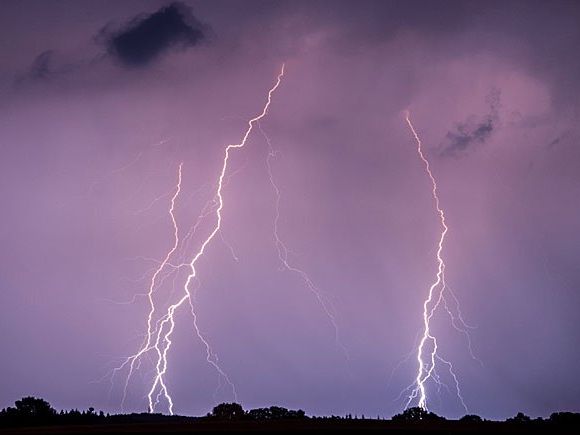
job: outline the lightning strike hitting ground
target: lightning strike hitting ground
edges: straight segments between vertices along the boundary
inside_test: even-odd
[[[267,174],[275,196],[275,212],[273,224],[273,232],[274,244],[277,251],[278,257],[283,269],[295,273],[303,280],[307,287],[317,300],[333,326],[335,334],[335,340],[337,345],[345,355],[348,360],[349,358],[348,351],[341,341],[335,311],[328,301],[327,302],[322,294],[306,272],[290,264],[289,259],[289,251],[286,245],[280,237],[279,232],[280,209],[281,193],[280,189],[276,183],[273,175],[271,163],[276,154],[269,137],[258,122],[258,127],[268,146],[268,153],[266,159]]]
[[[126,398],[128,385],[135,368],[135,364],[139,361],[140,357],[154,347],[159,355],[161,351],[158,346],[158,343],[152,346],[153,328],[152,324],[155,311],[155,303],[153,298],[153,294],[156,288],[158,277],[179,245],[179,232],[174,213],[175,206],[175,202],[181,190],[182,172],[183,163],[180,163],[178,169],[178,178],[174,194],[171,199],[169,214],[172,222],[174,238],[173,244],[163,260],[158,266],[152,276],[148,290],[147,295],[149,303],[149,310],[147,322],[147,334],[144,343],[138,352],[125,360],[123,364],[114,370],[114,373],[122,369],[129,363],[129,372],[126,378],[123,393],[122,408]],[[164,393],[167,394],[164,383],[163,385]]]
[[[429,160],[423,155],[422,143],[411,121],[409,111],[405,115],[405,119],[417,144],[417,152],[424,165],[426,173],[430,180],[432,188],[432,195],[436,211],[439,217],[441,228],[436,254],[438,268],[435,280],[429,288],[428,295],[423,304],[423,332],[417,350],[418,372],[406,404],[407,408],[414,399],[418,398],[418,406],[424,410],[428,410],[426,383],[431,379],[441,387],[440,377],[436,374],[436,360],[444,363],[447,367],[456,387],[456,392],[463,407],[467,410],[460,388],[458,379],[454,372],[452,364],[438,354],[438,343],[430,324],[432,316],[443,300],[445,308],[451,317],[453,327],[469,336],[465,328],[459,328],[455,319],[460,319],[461,325],[465,325],[458,307],[458,316],[453,315],[443,295],[446,289],[445,272],[445,263],[443,257],[443,250],[445,239],[449,229],[446,223],[444,211],[441,207],[436,180],[431,172]],[[458,304],[457,300],[453,294],[454,301]]]
[[[149,411],[154,412],[162,397],[166,400],[169,412],[173,414],[173,400],[169,393],[164,379],[168,369],[168,354],[172,344],[171,337],[175,328],[175,312],[186,303],[190,306],[195,334],[206,348],[206,359],[225,380],[232,390],[234,400],[238,401],[235,387],[223,369],[219,366],[216,354],[212,350],[208,341],[201,332],[198,325],[194,299],[191,287],[193,283],[197,282],[197,262],[203,255],[206,249],[221,229],[222,213],[224,206],[223,189],[231,151],[244,147],[250,134],[258,122],[266,116],[272,100],[272,96],[281,83],[284,73],[283,64],[275,83],[268,92],[267,100],[260,113],[249,120],[247,128],[239,143],[227,145],[224,151],[224,157],[216,188],[214,199],[206,204],[198,220],[186,236],[185,241],[189,241],[201,220],[215,210],[216,221],[212,230],[202,243],[189,262],[176,265],[169,262],[179,245],[179,230],[173,213],[176,201],[181,189],[181,173],[182,165],[179,166],[178,181],[175,192],[172,197],[169,212],[173,224],[174,234],[174,241],[173,245],[155,271],[151,279],[148,292],[149,310],[147,325],[147,334],[138,352],[126,359],[120,367],[114,369],[114,374],[128,365],[129,369],[124,388],[123,403],[125,400],[129,381],[134,371],[140,363],[142,356],[153,350],[156,357],[155,376],[148,394]],[[154,324],[153,320],[156,309],[153,294],[160,284],[158,278],[166,266],[171,266],[173,270],[185,268],[189,271],[182,289],[182,294],[179,300],[168,307],[166,313]]]

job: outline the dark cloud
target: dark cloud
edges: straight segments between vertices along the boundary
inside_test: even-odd
[[[177,48],[193,47],[206,38],[205,26],[194,17],[189,7],[179,2],[175,2],[150,15],[141,15],[133,19],[122,29],[108,36],[106,42],[109,53],[127,67],[142,67],[149,64],[165,52]]]
[[[450,156],[457,157],[467,152],[475,145],[484,143],[489,138],[496,127],[498,119],[498,109],[500,102],[500,93],[498,89],[493,89],[486,99],[489,105],[490,111],[481,121],[475,122],[471,119],[457,125],[456,130],[448,132],[446,136],[446,141],[441,152],[441,156]]]
[[[55,63],[55,52],[52,50],[46,50],[35,57],[28,69],[15,75],[14,80],[14,85],[18,87],[30,83],[38,81],[43,81],[48,79],[56,72]]]
[[[54,53],[52,50],[47,50],[38,55],[34,60],[31,66],[28,74],[30,78],[35,79],[46,79],[51,73],[51,67],[53,63]]]
[[[13,85],[17,88],[35,83],[45,83],[59,76],[62,76],[73,71],[80,66],[73,63],[65,61],[60,53],[54,50],[46,50],[37,55],[33,60],[29,67],[23,71],[14,75]]]
[[[462,123],[457,126],[457,130],[453,132],[448,132],[446,136],[448,143],[442,151],[440,155],[447,156],[456,156],[464,153],[475,144],[482,143],[486,141],[494,130],[494,123],[492,118],[488,117],[483,122],[479,123],[474,126],[469,123]]]

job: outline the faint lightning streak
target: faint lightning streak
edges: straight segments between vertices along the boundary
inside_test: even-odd
[[[272,169],[271,161],[277,155],[269,137],[258,122],[258,128],[265,140],[268,146],[268,153],[266,159],[267,174],[275,196],[275,211],[273,225],[273,237],[279,260],[285,269],[298,275],[303,280],[307,287],[317,300],[333,326],[335,334],[335,342],[341,349],[348,360],[349,354],[347,348],[341,343],[338,325],[334,311],[328,304],[317,287],[306,272],[290,264],[289,259],[289,250],[279,235],[280,206],[281,198],[281,191],[275,180]]]
[[[449,372],[453,379],[455,385],[456,391],[457,396],[458,396],[463,407],[466,412],[469,412],[468,408],[463,397],[458,379],[455,373],[454,372],[452,363],[450,361],[446,360],[439,355],[437,355],[437,359],[439,360],[448,366]]]
[[[473,350],[471,338],[469,331],[469,329],[475,329],[464,322],[461,311],[457,300],[455,296],[451,293],[455,301],[457,313],[457,315],[455,315],[449,306],[447,302],[447,298],[443,296],[444,309],[448,314],[451,320],[451,324],[455,330],[459,332],[464,335],[466,340],[467,344],[468,351],[472,359],[476,361],[483,366],[483,362],[476,356]],[[447,287],[446,290],[450,291],[449,287]]]
[[[220,236],[220,239],[229,250],[231,254],[233,259],[237,262],[239,261],[239,258],[236,253],[232,245],[228,242],[223,234],[223,230],[219,232]]]
[[[193,319],[193,323],[195,331],[197,336],[204,345],[206,350],[206,360],[209,364],[213,366],[214,368],[230,387],[232,391],[233,395],[235,401],[238,402],[238,398],[237,391],[235,386],[229,377],[219,365],[217,360],[217,356],[212,350],[210,345],[206,338],[202,335],[198,326],[197,319],[197,314],[196,314],[192,298],[188,296],[188,299]],[[218,391],[220,386],[218,384]]]
[[[187,266],[190,270],[184,285],[184,296],[177,302],[169,307],[165,317],[170,319],[170,326],[168,332],[164,335],[164,340],[167,344],[161,353],[158,351],[158,367],[162,367],[162,371],[158,371],[154,384],[164,386],[163,379],[167,366],[167,353],[171,345],[171,338],[174,328],[173,314],[184,302],[188,301],[195,319],[196,317],[194,307],[191,301],[192,296],[189,288],[191,281],[195,279],[197,274],[196,267],[196,263],[204,255],[206,248],[220,230],[222,219],[222,212],[224,205],[222,190],[228,166],[230,151],[236,149],[244,147],[251,132],[258,121],[266,116],[268,110],[272,100],[272,96],[279,86],[284,75],[284,65],[283,65],[272,88],[268,91],[267,100],[260,114],[256,116],[248,121],[248,126],[240,142],[235,144],[226,145],[222,166],[217,185],[216,194],[218,206],[216,210],[216,223],[209,235],[203,242],[195,255]],[[199,329],[196,320],[194,320],[194,326],[196,333],[206,347],[208,357],[207,361],[219,370],[220,374],[224,373],[215,360],[215,354],[212,352],[208,342]],[[172,415],[173,405],[171,397],[165,389],[166,398],[169,404],[169,411]],[[151,412],[154,405],[153,399],[154,389],[152,388],[148,395]],[[236,395],[234,387],[233,390],[234,395]],[[228,382],[229,378],[225,377]],[[210,358],[213,354],[214,358]]]
[[[464,329],[477,329],[477,327],[469,324],[464,320],[462,312],[460,306],[459,301],[449,285],[446,286],[447,293],[449,293],[454,301],[455,305],[455,308],[457,312],[457,318]]]
[[[157,202],[166,197],[171,193],[166,193],[154,198],[149,204],[141,209],[134,212],[134,215],[142,214],[143,213],[150,210]]]
[[[88,190],[88,193],[92,193],[96,186],[104,182],[105,178],[111,177],[121,172],[126,170],[130,167],[136,164],[141,158],[144,154],[144,151],[139,151],[132,160],[118,168],[111,170],[108,175],[104,176],[97,180],[93,181]]]
[[[132,166],[136,164],[144,155],[146,152],[142,150],[137,153],[134,158],[127,163],[117,168],[110,171],[107,175],[103,176],[99,179],[94,181],[88,189],[88,193],[91,193],[96,186],[104,181],[106,178],[111,177],[119,173],[128,169]],[[150,144],[147,148],[151,148],[156,147],[163,145],[171,139],[164,139],[154,144]]]
[[[408,407],[413,399],[419,396],[418,406],[427,411],[427,400],[425,384],[432,377],[435,366],[435,360],[437,356],[438,345],[437,340],[431,332],[430,325],[430,321],[436,308],[438,307],[442,299],[445,286],[445,264],[442,257],[443,245],[449,228],[446,224],[444,212],[440,205],[440,201],[437,191],[437,183],[431,171],[429,162],[423,153],[421,140],[418,135],[410,119],[410,115],[407,111],[405,119],[417,144],[417,152],[421,160],[424,164],[426,173],[431,181],[432,189],[432,195],[435,205],[436,212],[439,216],[442,230],[438,242],[436,255],[438,267],[436,279],[430,287],[428,295],[423,304],[423,334],[419,344],[417,352],[418,372],[415,381],[415,388],[409,396],[406,407]],[[427,341],[431,343],[431,350],[428,364],[424,360],[424,354]],[[449,369],[456,382],[457,379],[450,364]],[[436,300],[434,304],[431,303]]]

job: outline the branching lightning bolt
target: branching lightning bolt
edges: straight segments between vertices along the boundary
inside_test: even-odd
[[[141,347],[138,352],[125,360],[122,365],[114,369],[114,373],[122,370],[125,366],[129,365],[129,371],[125,381],[123,392],[122,407],[126,399],[128,385],[134,371],[142,356],[150,350],[154,348],[160,356],[162,353],[158,343],[162,328],[165,324],[167,319],[163,319],[157,327],[158,335],[157,341],[152,345],[153,336],[155,332],[153,328],[153,319],[155,311],[155,304],[153,296],[158,283],[158,278],[168,263],[171,256],[179,246],[179,231],[176,219],[174,213],[175,207],[175,203],[181,191],[182,171],[183,163],[180,163],[178,169],[178,178],[175,190],[170,203],[169,213],[173,228],[174,240],[172,246],[164,258],[158,265],[151,278],[147,294],[149,305],[149,310],[147,322],[147,334]],[[165,395],[168,395],[164,384],[161,384]]]
[[[273,226],[273,235],[274,243],[282,268],[299,276],[316,299],[327,316],[334,329],[336,344],[342,351],[348,360],[349,358],[348,350],[341,341],[335,311],[328,301],[324,297],[318,288],[307,273],[291,264],[289,258],[289,250],[279,234],[281,191],[275,180],[272,170],[272,159],[276,156],[276,152],[273,147],[270,139],[259,122],[258,127],[268,146],[268,153],[266,159],[266,164],[267,174],[275,196],[275,208]]]
[[[453,364],[438,354],[438,342],[431,328],[431,320],[436,310],[443,300],[446,311],[451,317],[453,327],[469,336],[466,329],[457,325],[456,321],[457,317],[463,326],[465,326],[458,307],[459,316],[455,316],[449,308],[443,294],[446,289],[445,272],[445,263],[443,257],[443,250],[445,239],[449,229],[446,222],[444,211],[441,206],[438,194],[438,188],[436,180],[431,170],[429,160],[424,156],[421,140],[410,119],[410,115],[407,111],[405,119],[417,144],[417,153],[424,166],[432,187],[432,195],[436,211],[439,217],[441,229],[436,251],[437,267],[436,279],[429,288],[428,295],[423,304],[423,332],[417,350],[418,372],[406,404],[407,408],[412,401],[418,398],[418,406],[424,410],[428,410],[426,384],[430,378],[440,386],[441,382],[435,370],[437,361],[444,363],[447,367],[455,383],[456,392],[463,407],[467,410],[461,391],[458,379],[453,369]],[[469,340],[469,348],[471,353],[471,345]],[[458,303],[454,295],[454,301]]]
[[[280,85],[284,74],[283,64],[274,85],[269,89],[266,102],[259,114],[248,121],[248,125],[240,142],[235,144],[230,144],[225,147],[222,165],[218,179],[214,199],[208,203],[183,241],[187,243],[197,228],[201,220],[215,210],[216,221],[210,233],[203,241],[189,262],[176,265],[169,262],[180,244],[178,227],[174,214],[175,203],[181,190],[181,184],[182,164],[179,165],[178,180],[169,211],[174,231],[174,243],[154,272],[148,289],[149,311],[147,323],[147,333],[139,350],[124,361],[122,365],[114,369],[114,374],[128,366],[128,373],[125,383],[123,397],[123,404],[126,398],[128,384],[133,373],[139,366],[141,357],[153,350],[156,356],[155,375],[147,396],[149,405],[149,411],[153,412],[163,396],[166,400],[169,412],[173,414],[173,400],[168,391],[165,381],[165,377],[168,367],[168,356],[172,343],[171,337],[175,329],[175,313],[184,304],[188,304],[192,315],[195,334],[203,344],[206,350],[206,359],[216,370],[231,388],[235,400],[237,401],[237,393],[234,385],[228,376],[218,363],[217,355],[213,351],[209,342],[202,333],[198,325],[194,296],[191,287],[197,279],[197,263],[204,254],[208,246],[221,230],[222,216],[224,205],[223,191],[231,151],[244,147],[255,125],[266,116],[272,101],[272,96]],[[168,266],[175,270],[183,268],[188,269],[188,274],[183,287],[182,295],[179,300],[168,307],[166,313],[155,322],[153,320],[156,309],[153,294],[160,284],[169,274],[163,276],[162,272]]]

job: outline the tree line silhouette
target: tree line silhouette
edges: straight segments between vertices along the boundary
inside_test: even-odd
[[[55,425],[82,424],[99,424],[112,423],[116,424],[131,423],[144,423],[156,421],[167,421],[175,422],[205,419],[224,421],[243,420],[261,421],[266,420],[288,420],[307,419],[304,410],[291,410],[277,406],[272,406],[268,408],[258,408],[245,411],[239,403],[223,403],[214,407],[212,412],[203,417],[170,416],[150,413],[117,414],[111,415],[102,411],[96,412],[92,406],[88,410],[80,411],[76,409],[56,411],[45,399],[29,396],[16,401],[14,407],[8,407],[0,410],[0,426]]]
[[[394,416],[389,420],[371,419],[349,415],[343,416],[317,417],[308,417],[303,410],[291,410],[277,406],[253,409],[245,411],[239,403],[222,403],[214,407],[212,411],[203,417],[170,416],[159,414],[144,413],[106,415],[103,411],[97,412],[91,407],[83,411],[75,409],[57,412],[45,399],[29,396],[16,401],[14,407],[8,407],[0,410],[0,427],[95,425],[123,425],[157,423],[178,423],[191,424],[195,422],[204,422],[204,424],[228,425],[243,424],[247,422],[280,423],[305,422],[322,425],[329,422],[339,427],[346,426],[354,421],[390,424],[396,427],[408,427],[417,429],[480,428],[492,430],[498,428],[506,432],[516,431],[540,430],[553,433],[564,428],[580,429],[580,413],[564,412],[555,412],[547,419],[537,418],[533,419],[520,412],[515,416],[501,422],[485,420],[476,415],[468,414],[457,420],[450,420],[418,407],[410,408]]]

